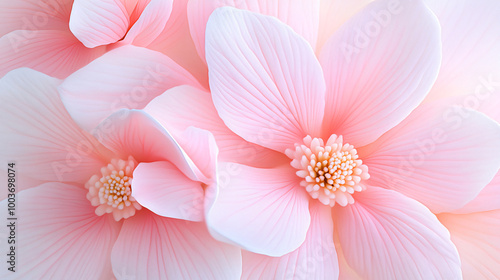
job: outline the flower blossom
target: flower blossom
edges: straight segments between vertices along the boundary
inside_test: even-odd
[[[434,15],[421,1],[376,1],[351,18],[325,43],[318,60],[308,42],[290,28],[274,18],[231,8],[218,8],[208,21],[206,32],[206,58],[213,101],[219,116],[230,129],[247,141],[281,153],[281,161],[288,160],[287,164],[264,168],[232,163],[219,163],[219,174],[232,168],[226,183],[220,187],[207,214],[207,223],[214,237],[249,250],[243,254],[243,278],[291,277],[313,279],[344,277],[351,274],[366,279],[436,278],[455,279],[462,277],[459,255],[448,231],[433,214],[453,211],[459,209],[475,198],[498,171],[500,164],[499,155],[500,125],[479,113],[468,110],[469,118],[462,119],[455,115],[454,107],[438,102],[420,105],[436,79],[441,61],[440,27]],[[373,17],[383,14],[386,21],[377,24]]]
[[[131,1],[119,0],[74,0],[27,0],[15,1],[1,0],[0,5],[0,47],[2,51],[0,58],[0,77],[11,70],[21,67],[28,67],[57,78],[64,78],[105,53],[122,45],[132,45],[145,47],[162,52],[193,73],[202,83],[206,84],[206,69],[197,66],[203,64],[198,57],[188,30],[187,13],[187,0],[135,0]]]
[[[61,81],[30,69],[22,68],[11,72],[0,80],[1,115],[6,121],[0,127],[3,138],[0,153],[2,160],[15,162],[19,180],[17,187],[18,242],[17,252],[19,256],[15,275],[7,270],[0,271],[1,279],[36,279],[41,278],[64,279],[112,279],[113,275],[118,279],[142,278],[153,279],[237,279],[241,273],[241,254],[238,248],[217,241],[211,237],[204,222],[204,191],[213,183],[212,177],[217,150],[211,134],[203,130],[192,128],[184,131],[184,136],[193,140],[183,150],[170,134],[148,114],[139,110],[121,110],[110,116],[95,128],[93,136],[76,125],[62,104],[57,89]],[[0,203],[7,209],[7,198]]]

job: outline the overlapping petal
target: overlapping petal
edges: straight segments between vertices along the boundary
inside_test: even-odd
[[[121,232],[111,254],[111,261],[115,275],[122,276],[117,278],[132,277],[150,279],[238,279],[241,274],[241,251],[235,247],[218,242],[210,236],[204,224],[160,217],[151,213],[146,210],[139,213],[124,222]]]
[[[135,23],[131,26],[122,43],[125,44],[131,44],[144,47],[148,45],[155,40],[165,27],[172,11],[173,0],[151,0],[144,9]]]
[[[462,271],[464,279],[498,279],[500,276],[500,240],[498,237],[500,230],[500,209],[490,211],[459,215],[453,214],[442,214],[438,215],[439,220],[444,224],[451,234],[451,239],[457,247],[462,263]]]
[[[125,158],[132,156],[136,161],[141,162],[168,161],[172,163],[190,179],[197,181],[203,176],[201,172],[186,154],[168,131],[167,131],[155,120],[145,112],[138,110],[132,110],[122,109],[104,120],[96,129],[94,135],[100,142],[114,152],[116,157]]]
[[[189,73],[163,54],[143,48],[132,46],[123,46],[107,53],[65,79],[59,88],[62,100],[71,115],[80,126],[89,131],[93,129],[104,119],[112,113],[122,108],[135,109],[141,109],[151,100],[169,88],[183,84],[198,85],[197,81]]]
[[[325,138],[332,134],[343,135],[345,141],[357,147],[365,145],[375,140],[406,117],[424,98],[432,86],[437,76],[441,58],[440,28],[435,16],[419,1],[397,1],[385,0],[371,3],[345,23],[329,40],[323,48],[320,57],[327,85],[324,130]]]
[[[249,0],[228,0],[224,1],[212,0],[190,0],[188,3],[188,15],[190,30],[192,36],[197,50],[201,58],[205,61],[205,56],[206,28],[209,17],[213,11],[220,7],[226,6],[233,7],[275,17],[291,27],[299,34],[306,39],[314,49],[317,39],[320,8],[320,0],[307,1],[301,0],[291,2],[280,0],[259,0],[255,1]]]
[[[88,49],[79,42],[72,34],[67,31],[57,30],[17,30],[9,33],[0,38],[0,68],[0,77],[6,74],[7,72],[20,67],[28,67],[33,69],[58,78],[65,78],[75,71],[79,69],[100,56],[105,52],[105,48]]]
[[[77,126],[66,111],[59,97],[56,87],[60,84],[60,80],[56,79],[26,68],[22,68],[11,72],[0,80],[0,116],[3,120],[0,129],[2,137],[0,149],[1,158],[10,161],[15,161],[23,172],[25,177],[47,181],[85,182],[93,174],[108,160],[109,152],[96,139]]]
[[[218,168],[218,190],[214,198],[216,200],[208,211],[207,218],[207,225],[215,236],[229,242],[236,244],[249,251],[272,256],[281,256],[295,250],[304,242],[310,222],[310,215],[308,205],[309,198],[306,192],[298,186],[296,176],[289,166],[270,169],[260,169],[232,163],[221,163]]]
[[[421,204],[416,201],[394,191],[371,186],[366,190],[355,195],[356,203],[345,207],[337,208],[334,215],[335,225],[338,231],[340,244],[348,264],[364,279],[461,279],[461,272],[460,261],[457,250],[450,239],[450,234],[431,212]]]
[[[192,221],[203,221],[203,199],[204,193],[200,182],[193,181],[188,178],[176,167],[172,163],[163,161],[148,163],[140,163],[134,171],[132,186],[132,195],[142,206],[147,208],[156,214],[161,216]]]
[[[498,90],[500,78],[500,51],[500,20],[500,2],[490,0],[463,0],[453,1],[447,0],[433,1],[425,0],[426,4],[431,8],[439,20],[442,32],[443,60],[439,75],[427,99],[432,100],[440,98],[460,95],[475,94],[481,97],[494,89]]]
[[[500,165],[500,125],[480,113],[459,107],[434,104],[418,107],[406,120],[385,134],[375,142],[359,151],[364,162],[369,167],[370,181],[374,184],[395,190],[419,201],[428,207],[435,213],[457,210],[476,197],[497,172]]]
[[[281,257],[271,257],[243,251],[243,272],[242,279],[292,279],[296,280],[307,279],[337,279],[339,273],[339,269],[335,247],[333,243],[333,224],[330,207],[316,203],[311,205],[311,223],[304,243],[296,250]]]
[[[128,11],[124,1],[120,0],[75,0],[72,8],[69,26],[74,36],[80,40],[86,47],[91,48],[102,45],[107,45],[116,42],[125,36],[128,30],[130,22]]]
[[[288,27],[274,18],[232,8],[224,7],[216,10],[212,15],[207,25],[207,62],[209,70],[210,86],[217,111],[228,127],[246,140],[281,152],[299,142],[306,135],[318,135],[324,111],[324,93],[325,87],[320,66],[307,42]]]
[[[51,1],[29,0],[21,0],[17,1],[0,1],[0,37],[10,32],[17,30],[64,30],[68,31],[68,23],[73,1],[74,0],[55,0]]]
[[[53,279],[100,279],[109,275],[111,268],[111,261],[109,257],[111,250],[120,230],[120,224],[114,222],[110,216],[95,216],[94,208],[85,197],[86,191],[81,188],[71,185],[59,183],[47,183],[36,187],[20,192],[17,199],[23,202],[17,204],[16,214],[19,219],[15,221],[15,237],[17,244],[13,245],[16,249],[16,272],[14,273],[6,269],[0,270],[0,278],[5,279],[38,279],[42,278]],[[7,209],[7,200],[3,200],[0,204],[3,209]]]
[[[343,24],[358,12],[365,6],[374,0],[353,0],[349,1],[337,0],[320,0],[320,20],[318,34],[318,40],[316,46],[316,50],[318,54],[324,45],[327,41],[340,27]]]
[[[156,119],[174,135],[179,135],[178,140],[186,139],[188,143],[194,138],[180,136],[184,131],[192,126],[210,131],[213,135],[217,143],[219,152],[219,160],[223,161],[240,163],[257,167],[269,167],[289,162],[289,159],[280,153],[274,151],[246,141],[229,129],[218,115],[212,101],[210,93],[204,90],[188,86],[179,86],[169,90],[154,99],[143,109]]]

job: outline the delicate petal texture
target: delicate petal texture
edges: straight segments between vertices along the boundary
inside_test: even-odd
[[[86,47],[91,48],[102,45],[114,43],[123,38],[127,32],[130,23],[128,13],[124,1],[120,0],[74,0],[73,6],[69,23],[71,31]]]
[[[188,178],[171,163],[164,161],[160,162],[144,163],[140,163],[134,171],[132,185],[132,195],[142,206],[147,208],[156,214],[161,216],[186,220],[195,221],[203,221],[203,199],[204,193],[200,182],[193,181]]]
[[[0,37],[12,31],[19,30],[68,30],[68,23],[73,0],[19,0],[15,1],[0,1]]]
[[[4,269],[0,271],[0,279],[101,279],[110,269],[110,255],[112,247],[118,235],[120,224],[114,222],[109,215],[98,217],[94,212],[94,208],[85,197],[86,191],[76,186],[59,183],[47,183],[34,188],[18,193],[18,200],[23,202],[17,204],[16,215],[19,219],[15,221],[16,241],[16,273]],[[3,209],[7,209],[7,201],[3,200],[0,204]],[[2,211],[2,219],[6,220],[7,211]],[[3,226],[2,231],[9,230],[8,227]]]
[[[270,169],[260,169],[232,163],[221,163],[218,169],[219,180],[218,185],[219,190],[212,206],[207,215],[207,225],[218,237],[223,236],[225,240],[239,245],[243,248],[256,253],[274,256],[281,256],[296,249],[304,242],[310,222],[307,193],[300,187],[292,168],[287,166]]]
[[[16,173],[15,184],[15,190],[18,194],[20,191],[35,187],[46,182],[43,180],[34,179],[24,175],[20,176]],[[14,173],[15,175],[19,163],[17,163],[11,159],[7,159],[1,154],[0,157],[6,164],[0,169],[0,178],[1,182],[8,182],[8,175]],[[9,191],[8,184],[6,184],[4,188],[0,188],[0,201],[8,197]],[[13,168],[7,165],[12,162],[15,163]],[[14,169],[15,171],[9,171],[8,169]]]
[[[454,213],[469,213],[487,211],[495,210],[500,209],[500,172],[498,172],[490,183],[484,187],[478,195],[470,202],[463,207],[459,209],[452,211]]]
[[[208,88],[208,72],[203,57],[203,62],[198,54],[190,33],[187,15],[187,10],[188,0],[175,0],[173,4],[171,15],[164,29],[147,48],[153,50],[161,52],[165,54],[191,73],[206,88]]]
[[[318,40],[316,46],[317,52],[321,51],[322,47],[335,31],[350,18],[354,15],[365,6],[374,0],[352,0],[348,1],[340,0],[321,0],[320,5],[320,19],[318,35]]]
[[[500,103],[500,84],[496,84],[496,88],[484,95],[479,95],[475,94],[471,97],[470,95],[465,97],[461,104],[466,107],[472,109],[477,110],[485,114],[496,121],[500,123],[500,110],[498,110]]]
[[[500,279],[500,240],[499,236],[500,230],[500,210],[496,210],[487,212],[481,212],[463,215],[445,214],[438,215],[439,220],[444,224],[451,234],[451,239],[457,247],[461,258],[463,275],[464,279]]]
[[[318,135],[324,111],[324,96],[325,86],[320,66],[310,46],[287,26],[274,18],[232,8],[224,7],[216,10],[212,15],[207,25],[207,62],[209,70],[210,85],[214,102],[219,114],[229,128],[248,141],[282,152],[299,142],[306,135]]]
[[[152,42],[161,32],[165,26],[172,10],[172,4],[173,0],[151,0],[142,12],[139,18],[130,29],[122,42],[126,44],[133,44],[137,46],[146,46]]]
[[[451,106],[442,106],[435,104],[430,104],[426,106],[421,106],[399,125],[392,129],[375,142],[367,147],[359,149],[360,156],[369,169],[371,183],[398,191],[421,202],[435,213],[452,211],[460,208],[473,199],[492,178],[497,173],[500,163],[500,125],[480,113],[462,108]]]
[[[320,58],[327,85],[324,131],[324,137],[328,138],[332,134],[343,135],[346,142],[357,147],[370,143],[401,121],[422,101],[437,77],[441,56],[439,24],[432,13],[419,1],[405,1],[381,0],[370,4],[347,22],[332,36],[323,49]]]
[[[172,87],[182,84],[197,84],[196,80],[186,71],[170,59],[160,53],[146,49],[132,46],[124,46],[107,53],[67,78],[59,88],[63,102],[74,119],[83,128],[90,131],[101,121],[112,113],[122,108],[135,109],[141,109],[152,99]]]
[[[337,279],[339,272],[338,262],[335,247],[333,243],[333,224],[331,214],[331,208],[318,203],[311,204],[311,224],[308,231],[305,242],[296,250],[281,257],[270,257],[253,253],[247,251],[243,251],[243,274],[242,279],[278,279],[297,280],[308,279],[312,280],[316,279],[320,280],[325,279]]]
[[[201,172],[203,176],[199,176],[200,181],[207,183],[213,182],[216,178],[216,164],[218,157],[218,148],[213,136],[209,131],[190,126],[178,136],[175,137],[182,148],[197,167],[197,169]]]
[[[96,138],[118,156],[125,159],[132,155],[137,162],[169,161],[172,163],[190,179],[196,180],[200,177],[201,173],[175,140],[164,128],[146,113],[138,110],[130,110],[122,109],[105,120],[96,128],[95,133]]]
[[[293,1],[281,0],[226,0],[222,1],[218,0],[190,0],[188,3],[188,15],[191,34],[201,59],[205,60],[205,33],[208,19],[212,12],[217,8],[225,6],[229,6],[275,17],[291,27],[299,34],[306,39],[313,48],[316,43],[318,31],[320,0],[297,0]]]
[[[365,279],[461,279],[460,261],[457,250],[451,241],[449,233],[430,211],[421,204],[394,191],[371,186],[366,190],[355,195],[356,204],[337,208],[334,219],[343,251],[348,264]]]
[[[500,2],[493,0],[427,0],[425,1],[437,16],[442,28],[443,61],[438,78],[427,100],[457,95],[474,94],[482,95],[499,86],[500,70],[500,30]]]
[[[0,77],[4,75],[9,71],[21,67],[28,67],[33,69],[58,78],[64,78],[87,64],[105,52],[104,48],[89,49],[85,48],[70,32],[58,30],[16,30],[0,38],[0,68]]]
[[[229,162],[235,162],[256,167],[270,167],[279,164],[289,163],[289,159],[282,154],[255,144],[246,141],[231,131],[223,122],[218,115],[209,92],[189,86],[181,86],[170,89],[150,102],[144,109],[147,112],[157,120],[175,136],[180,134],[189,127],[193,126],[210,131],[214,136],[219,148],[219,160]],[[175,137],[179,139],[187,139],[184,137]]]
[[[338,241],[334,244],[336,244],[335,248],[337,253],[339,265],[339,271],[340,269],[339,278],[337,279],[344,280],[363,280],[363,278],[355,271],[348,265],[341,247],[338,243]]]
[[[241,274],[241,251],[235,247],[218,242],[210,236],[204,224],[160,217],[142,209],[137,215],[124,221],[123,227],[111,255],[112,264],[115,275],[119,274],[144,279],[207,279],[213,280],[238,279]]]
[[[17,168],[22,171],[24,176],[39,180],[52,181],[66,181],[83,183],[87,180],[104,165],[107,160],[106,156],[109,152],[90,135],[78,127],[68,114],[60,100],[56,87],[61,81],[29,69],[23,68],[13,71],[0,80],[0,117],[3,121],[0,127],[0,133],[2,137],[0,148],[0,159],[18,164]]]

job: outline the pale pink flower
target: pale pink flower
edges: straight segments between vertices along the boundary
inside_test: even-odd
[[[207,223],[213,235],[222,240],[236,244],[249,251],[244,254],[243,278],[293,278],[320,279],[352,276],[367,279],[456,279],[462,277],[459,256],[448,231],[432,213],[456,211],[472,200],[493,177],[500,166],[500,126],[478,112],[468,111],[469,117],[458,121],[452,107],[436,103],[419,106],[436,79],[441,61],[440,27],[434,15],[419,1],[375,1],[345,23],[325,44],[318,61],[310,44],[291,29],[274,18],[230,8],[217,9],[211,16],[206,29],[206,57],[213,100],[219,116],[231,130],[248,141],[283,154],[282,159],[292,163],[269,168],[259,168],[233,163],[219,163],[218,172],[229,175],[224,185],[221,181],[212,206],[207,214]],[[382,13],[384,22],[377,22],[374,17]]]
[[[28,67],[55,77],[63,78],[110,50],[123,45],[132,45],[145,47],[165,53],[194,74],[202,83],[206,83],[206,70],[198,57],[190,35],[187,20],[187,0],[75,0],[25,0],[15,1],[1,0],[0,5],[0,73],[1,77],[14,68]]]
[[[148,114],[139,110],[122,110],[112,115],[95,128],[93,136],[76,125],[63,106],[56,88],[62,82],[30,69],[22,68],[11,72],[0,80],[0,115],[5,120],[0,127],[2,136],[1,157],[3,163],[14,161],[17,174],[17,236],[16,251],[18,256],[15,274],[5,269],[0,272],[1,279],[112,279],[113,275],[119,279],[218,279],[237,279],[241,273],[241,254],[238,248],[213,240],[204,223],[204,189],[214,182],[211,178],[218,150],[210,133],[196,128],[185,129],[183,137],[189,137],[189,144],[182,149],[170,134]],[[0,204],[6,210],[8,202],[5,198]],[[4,189],[1,197],[6,198]]]

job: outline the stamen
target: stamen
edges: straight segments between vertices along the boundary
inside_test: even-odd
[[[133,216],[137,210],[142,208],[140,204],[131,196],[132,191],[131,187],[133,171],[136,165],[136,161],[130,155],[127,161],[120,159],[112,159],[110,163],[106,166],[101,168],[101,174],[92,176],[85,186],[89,191],[87,194],[87,198],[93,206],[97,206],[95,212],[99,217],[107,213],[113,213],[113,216],[116,221]]]
[[[315,138],[308,136],[303,139],[304,144],[295,144],[295,150],[289,149],[285,152],[288,157],[292,159],[291,166],[299,170],[295,173],[303,179],[300,184],[306,189],[313,198],[318,199],[322,204],[333,206],[337,203],[342,206],[354,203],[352,193],[363,191],[366,187],[360,182],[369,178],[368,169],[358,157],[356,149],[351,145],[342,143],[342,136],[338,137],[334,134],[330,136],[325,146],[323,139]]]

